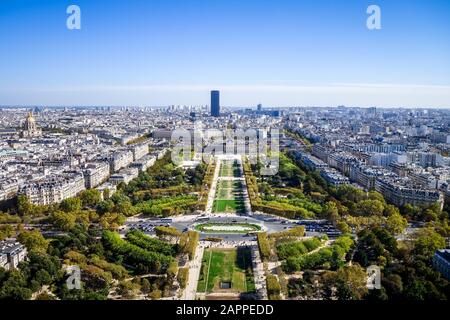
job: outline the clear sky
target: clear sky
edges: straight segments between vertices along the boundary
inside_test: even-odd
[[[0,105],[134,105],[209,104],[209,90],[220,88],[222,105],[249,106],[261,103],[265,106],[324,105],[373,106],[450,107],[450,1],[443,0],[199,0],[0,0]],[[367,7],[372,4],[380,5],[382,14],[382,30],[366,29]],[[66,9],[71,3],[81,7],[81,30],[67,30],[66,25]]]

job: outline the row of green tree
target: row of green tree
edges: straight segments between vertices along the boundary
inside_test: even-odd
[[[323,269],[330,269],[337,270],[345,264],[345,260],[344,259],[346,255],[354,245],[354,241],[348,236],[339,237],[330,247],[323,248],[318,251],[309,254],[307,253],[297,256],[288,257],[284,265],[283,266],[286,272],[292,272],[304,270]]]
[[[196,195],[177,195],[179,196],[168,197],[151,200],[137,204],[134,208],[136,213],[141,213],[147,215],[158,217],[164,217],[181,214],[186,214],[194,212],[197,207],[198,199]]]
[[[111,231],[104,231],[102,235],[102,241],[105,249],[109,251],[109,256],[113,261],[122,262],[128,265],[136,268],[136,272],[144,274],[147,273],[165,273],[173,260],[173,257],[165,255],[161,253],[147,250],[137,245],[131,243],[121,238],[119,234]]]
[[[158,252],[164,255],[169,256],[175,256],[177,252],[176,246],[158,239],[147,236],[142,232],[138,230],[132,230],[126,234],[126,240],[131,243],[144,249],[150,251]]]
[[[407,241],[398,242],[390,231],[381,227],[362,230],[358,235],[358,243],[353,259],[362,266],[378,265],[382,271],[381,289],[370,294],[367,298],[382,299],[435,300],[450,299],[450,283],[437,271],[433,267],[432,259],[436,251],[446,247],[445,238],[431,227],[423,228],[413,233]]]

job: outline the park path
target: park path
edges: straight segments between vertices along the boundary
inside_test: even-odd
[[[322,244],[317,248],[305,254],[308,255],[309,255],[317,252],[326,247],[330,246],[334,241],[335,240],[326,240],[328,241],[324,241],[326,242]]]
[[[266,282],[266,278],[263,263],[261,259],[259,249],[257,243],[251,246],[252,260],[252,266],[254,275],[255,287],[257,295],[259,300],[267,300],[268,298]]]
[[[220,158],[216,158],[216,165],[213,178],[213,182],[212,182],[210,191],[209,191],[206,208],[205,212],[208,216],[212,214],[212,209],[216,192],[216,190],[218,183],[221,164],[221,162]]]
[[[196,252],[193,260],[189,262],[189,275],[188,282],[183,294],[183,300],[195,300],[197,291],[197,285],[200,273],[201,263],[202,265],[202,259],[204,251],[204,247],[201,245],[199,245],[196,250]]]

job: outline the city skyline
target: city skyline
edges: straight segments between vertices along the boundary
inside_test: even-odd
[[[0,273],[0,299],[76,300],[136,300],[207,301],[211,299],[251,301],[296,300],[300,307],[305,300],[379,300],[447,300],[450,275],[449,222],[450,198],[450,110],[302,108],[275,110],[259,105],[257,109],[225,110],[222,117],[212,116],[205,106],[171,106],[167,108],[38,108],[35,118],[28,108],[0,108]],[[283,282],[289,286],[287,291],[280,286]],[[391,287],[390,276],[398,285]],[[10,281],[20,276],[23,281]]]
[[[134,300],[153,312],[204,319],[247,317],[287,319],[299,311],[305,316],[309,301],[321,301],[321,305],[311,304],[314,316],[325,316],[328,302],[349,314],[360,314],[352,301],[365,301],[360,306],[406,303],[400,314],[429,306],[414,301],[432,302],[432,309],[450,298],[450,2],[446,0],[244,0],[0,0],[0,198],[0,304],[19,300],[52,301],[52,310],[65,301],[109,301],[107,312],[131,314],[119,301]]]
[[[382,30],[368,30],[366,26],[368,2],[359,0],[340,3],[329,1],[257,1],[217,1],[213,3],[205,1],[154,1],[147,3],[131,1],[128,6],[112,0],[106,5],[97,1],[76,1],[82,12],[81,30],[67,30],[66,25],[68,1],[27,1],[27,5],[7,0],[0,4],[0,35],[3,55],[0,64],[4,76],[0,81],[0,105],[115,105],[163,106],[168,105],[207,105],[209,100],[208,91],[215,89],[223,92],[223,106],[249,106],[259,104],[279,107],[302,106],[332,106],[449,108],[450,104],[449,5],[447,1],[376,1],[381,8]]]

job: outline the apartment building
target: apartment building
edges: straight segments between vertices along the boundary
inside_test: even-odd
[[[9,179],[11,178],[4,179],[0,178],[0,201],[6,200],[11,198],[12,197],[18,192],[19,188],[19,184],[17,179]]]
[[[337,170],[329,168],[325,168],[321,170],[320,174],[322,178],[330,184],[334,186],[338,186],[348,184],[350,183],[350,180],[346,177],[339,173]]]
[[[117,186],[113,184],[110,182],[105,182],[96,188],[101,194],[103,200],[112,196],[117,190]]]
[[[109,158],[110,168],[110,173],[112,174],[127,166],[132,163],[134,159],[132,150],[121,150],[123,151],[118,151],[113,153]]]
[[[411,183],[407,183],[398,179],[392,179],[384,177],[376,180],[375,185],[375,190],[379,192],[390,202],[397,206],[402,206],[409,204],[416,206],[424,206],[431,205],[437,202],[443,209],[444,201],[444,197],[442,193],[436,190],[427,189],[420,186],[416,186]]]
[[[71,172],[58,176],[48,177],[43,180],[26,183],[20,187],[19,192],[21,194],[26,195],[31,203],[41,205],[48,205],[58,203],[68,198],[77,196],[77,194],[86,189],[84,175],[80,172]]]
[[[9,268],[8,258],[6,254],[2,253],[0,253],[0,268],[2,268],[6,270],[10,269]]]
[[[328,163],[329,152],[327,148],[326,147],[319,144],[317,144],[313,146],[312,151],[312,155],[318,158],[327,163]]]
[[[153,166],[156,161],[156,157],[152,155],[147,155],[134,162],[129,166],[132,168],[137,168],[140,172],[145,171],[152,166]]]
[[[449,248],[444,250],[440,250],[436,251],[433,257],[433,267],[439,272],[448,280],[450,280],[450,252]]]
[[[139,170],[136,168],[128,168],[120,170],[118,173],[113,174],[108,181],[114,185],[118,185],[118,184],[123,182],[123,183],[127,184],[133,180],[133,179],[137,178],[139,174]]]
[[[10,239],[6,240],[0,241],[0,268],[5,268],[3,269],[9,270],[17,268],[19,263],[25,260],[27,255],[27,251],[26,247],[21,244],[14,239]]]
[[[95,188],[107,180],[110,174],[110,165],[106,162],[97,162],[95,163],[90,163],[86,164],[83,173],[85,180],[85,185],[87,189],[91,189]]]
[[[149,153],[149,148],[148,143],[141,143],[143,144],[138,144],[131,147],[130,148],[133,154],[133,161],[136,161],[140,159]]]

